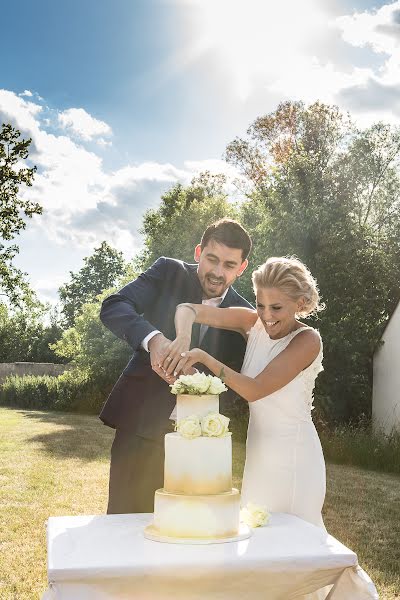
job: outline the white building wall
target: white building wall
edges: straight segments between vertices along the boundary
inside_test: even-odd
[[[384,332],[382,339],[384,344],[378,348],[374,355],[373,366],[373,383],[372,416],[374,427],[382,427],[386,433],[390,433],[394,429],[400,430],[400,302],[396,308]]]

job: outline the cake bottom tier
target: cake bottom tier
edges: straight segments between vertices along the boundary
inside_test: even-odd
[[[162,489],[158,489],[155,494],[154,521],[154,527],[161,535],[179,538],[200,538],[204,539],[215,538],[227,538],[236,536],[239,532],[240,494],[238,490],[234,489],[225,493],[213,495],[203,495],[193,496],[169,493]]]

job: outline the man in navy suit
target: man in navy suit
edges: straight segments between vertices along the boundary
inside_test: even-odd
[[[110,296],[103,302],[100,317],[104,325],[120,338],[126,340],[133,349],[133,356],[114,387],[99,416],[102,421],[116,430],[111,454],[108,513],[153,512],[155,490],[163,487],[164,437],[171,429],[170,417],[176,401],[160,368],[161,358],[175,337],[174,318],[176,306],[184,302],[212,304],[223,307],[237,306],[252,307],[231,286],[247,267],[247,257],[251,249],[251,241],[245,229],[237,221],[222,219],[207,228],[195,250],[195,265],[162,256],[147,270],[117,293]],[[239,371],[244,357],[245,340],[239,333],[194,325],[191,347],[201,347],[222,362]]]

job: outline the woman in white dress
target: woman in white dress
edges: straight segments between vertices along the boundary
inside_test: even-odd
[[[223,374],[225,383],[249,403],[250,414],[245,465],[242,487],[242,501],[265,505],[271,512],[287,512],[323,528],[321,512],[325,495],[325,465],[321,445],[311,417],[314,382],[322,367],[322,343],[319,333],[297,320],[322,309],[316,282],[305,265],[295,258],[270,258],[254,272],[252,276],[258,310],[242,308],[221,309],[204,305],[180,304],[175,315],[177,339],[171,345],[163,365],[168,374],[178,373],[196,363],[201,363],[217,376]],[[241,373],[235,372],[199,348],[181,352],[190,337],[193,321],[215,327],[239,331],[248,341]]]

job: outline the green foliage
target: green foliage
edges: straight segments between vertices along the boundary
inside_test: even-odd
[[[57,377],[42,376],[16,377],[9,377],[4,384],[0,400],[1,405],[33,408],[98,413],[107,397],[113,385],[128,361],[132,352],[128,345],[114,336],[110,331],[103,326],[99,318],[100,307],[103,299],[116,290],[108,288],[93,301],[83,304],[73,326],[64,331],[54,343],[49,345],[56,359],[51,362],[69,362],[73,368]],[[135,274],[129,264],[119,284],[123,285],[134,278]]]
[[[11,406],[23,408],[40,409],[49,409],[54,408],[55,400],[57,396],[57,383],[56,378],[48,376],[35,376],[29,375],[24,377],[12,376],[7,377],[0,389],[0,404],[3,406]]]
[[[131,356],[132,351],[129,346],[104,327],[99,318],[100,309],[102,300],[114,291],[110,288],[97,297],[96,301],[84,304],[81,309],[81,313],[75,320],[74,326],[64,331],[61,339],[54,344],[52,348],[58,356],[69,361],[81,371],[87,373],[90,377],[103,383],[106,387],[115,381]]]
[[[113,385],[131,356],[131,350],[128,345],[117,338],[103,326],[99,318],[100,307],[103,299],[116,290],[108,288],[93,301],[82,305],[80,314],[76,317],[74,326],[60,333],[54,342],[49,345],[54,358],[51,362],[69,362],[72,368],[57,377],[41,376],[7,377],[0,392],[0,405],[36,409],[72,411],[98,414]],[[123,285],[134,278],[135,274],[129,264],[119,284]]]
[[[6,406],[15,406],[28,408],[98,413],[107,397],[112,387],[131,355],[131,350],[128,345],[117,338],[101,324],[99,317],[100,306],[103,298],[110,294],[113,290],[106,290],[94,302],[84,304],[74,326],[63,332],[62,337],[50,346],[59,360],[70,362],[73,368],[57,377],[42,376],[8,377],[4,383],[0,395],[0,404]]]
[[[6,247],[1,241],[10,241],[26,227],[25,216],[30,218],[35,214],[41,214],[42,210],[39,204],[31,201],[20,195],[20,189],[22,185],[30,187],[32,185],[36,168],[25,168],[21,166],[22,161],[27,159],[31,139],[20,139],[20,132],[9,124],[3,124],[0,133],[0,293],[9,297],[12,302],[19,304],[22,298],[30,298],[31,292],[22,272],[12,264],[13,259],[18,252],[18,246],[14,244]]]
[[[50,349],[49,344],[53,344],[61,337],[62,331],[54,315],[49,325],[44,325],[44,318],[49,308],[39,303],[31,303],[22,309],[11,311],[4,303],[0,303],[0,362],[52,362],[56,363],[65,362]]]
[[[269,256],[295,254],[307,264],[318,281],[328,309],[310,324],[320,329],[324,342],[324,373],[317,379],[316,400],[330,418],[344,421],[357,418],[360,413],[370,414],[372,379],[372,355],[384,325],[400,297],[400,208],[397,191],[400,184],[399,165],[400,135],[398,131],[380,123],[364,131],[357,130],[336,108],[316,103],[307,108],[301,103],[288,102],[279,106],[275,112],[259,119],[249,128],[247,140],[236,140],[227,147],[226,159],[252,180],[254,190],[242,207],[241,220],[253,236],[254,250],[249,271],[240,283],[245,294],[250,295],[250,273],[253,267],[263,262]]]
[[[190,262],[194,262],[193,256],[195,247],[200,241],[205,228],[214,221],[225,216],[233,218],[237,217],[237,208],[230,202],[223,190],[226,179],[224,175],[212,175],[207,171],[193,179],[190,187],[184,188],[182,184],[177,184],[162,196],[160,205],[158,209],[150,210],[145,214],[141,232],[144,236],[145,250],[137,259],[135,265],[138,270],[143,270],[149,266],[160,256],[169,256]]]
[[[0,389],[0,405],[32,409],[68,411],[91,413],[98,411],[104,401],[105,391],[101,384],[81,370],[76,369],[66,372],[57,377],[45,376],[8,376]]]
[[[59,288],[59,293],[62,304],[62,313],[65,327],[71,327],[84,304],[92,300],[105,289],[114,285],[124,271],[126,266],[122,253],[109,246],[106,242],[102,242],[99,248],[95,249],[92,255],[84,259],[84,266],[76,273],[70,272],[70,282]]]
[[[337,426],[333,430],[323,429],[320,433],[321,442],[323,447],[325,459],[331,463],[352,465],[382,472],[400,473],[400,432],[393,431],[391,435],[385,435],[380,431],[373,431],[369,422],[361,422],[354,425],[350,424]]]

